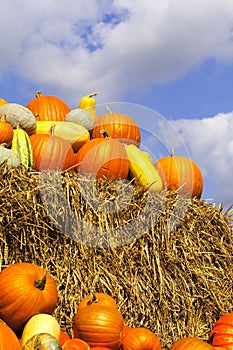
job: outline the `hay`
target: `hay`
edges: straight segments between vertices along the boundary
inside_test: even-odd
[[[97,291],[107,292],[115,298],[127,325],[148,327],[159,336],[164,349],[168,349],[175,340],[184,336],[196,336],[206,340],[212,326],[220,316],[233,310],[233,275],[232,260],[233,252],[231,211],[224,211],[224,206],[217,208],[203,200],[190,200],[172,192],[152,195],[137,185],[130,183],[116,183],[105,180],[97,181],[87,177],[80,177],[71,171],[61,174],[56,172],[41,174],[15,169],[8,169],[2,165],[0,172],[0,240],[1,244],[0,257],[0,269],[12,263],[22,261],[33,262],[43,266],[54,276],[59,292],[59,300],[55,313],[63,329],[72,334],[72,320],[79,302],[87,294]]]

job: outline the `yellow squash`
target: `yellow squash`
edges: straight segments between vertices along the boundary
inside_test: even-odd
[[[97,116],[96,115],[96,102],[94,98],[93,97],[98,95],[98,93],[91,93],[91,94],[83,96],[80,101],[78,107],[78,108],[87,110],[91,115],[93,120],[95,120]]]
[[[28,341],[30,339],[35,335],[45,333],[50,335],[56,339],[58,341],[59,341],[60,335],[60,326],[57,320],[54,316],[48,314],[42,313],[41,314],[37,314],[33,316],[29,319],[24,327],[22,334],[21,343],[22,348]]]
[[[160,192],[163,188],[162,180],[154,166],[152,162],[152,157],[146,152],[140,150],[136,145],[131,144],[129,145],[125,145],[126,152],[130,163],[129,166],[129,170],[132,177],[141,185],[145,187],[150,191]]]

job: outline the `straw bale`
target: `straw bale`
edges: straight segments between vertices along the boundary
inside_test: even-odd
[[[206,340],[212,326],[220,316],[233,310],[233,275],[232,210],[225,210],[224,205],[218,207],[208,204],[205,200],[189,199],[181,196],[176,192],[152,194],[132,182],[97,181],[87,177],[81,177],[71,171],[62,173],[54,172],[36,173],[2,166],[0,170],[0,269],[12,263],[22,261],[33,262],[46,268],[55,279],[59,292],[59,300],[55,313],[62,328],[72,334],[72,320],[80,300],[88,294],[99,291],[106,292],[114,297],[127,325],[147,327],[159,336],[164,349],[168,349],[172,342],[183,336],[196,336]]]

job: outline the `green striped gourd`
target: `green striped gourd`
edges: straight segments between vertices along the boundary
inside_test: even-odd
[[[30,170],[28,169],[33,169],[34,165],[34,160],[31,142],[28,134],[24,129],[20,128],[20,126],[18,122],[16,129],[14,129],[14,134],[11,148],[14,152],[18,154],[20,159],[21,164],[25,169]]]

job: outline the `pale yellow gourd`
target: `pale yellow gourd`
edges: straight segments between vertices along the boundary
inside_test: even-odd
[[[32,316],[31,318],[30,318],[24,327],[22,334],[21,343],[22,348],[27,342],[30,339],[34,336],[41,333],[45,333],[49,334],[59,341],[60,335],[60,326],[57,320],[54,316],[47,314],[43,313]]]

